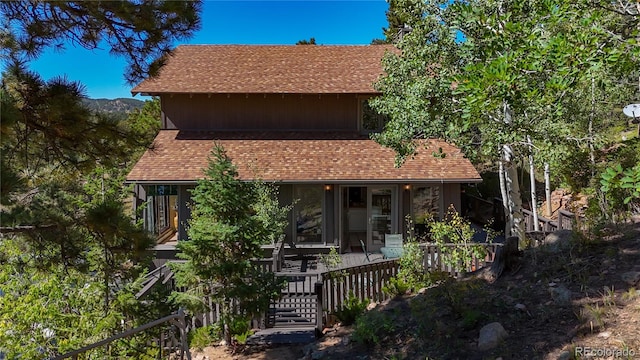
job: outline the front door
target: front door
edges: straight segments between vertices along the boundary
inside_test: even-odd
[[[341,212],[342,224],[341,233],[343,237],[342,250],[362,251],[361,244],[365,244],[366,248],[369,252],[377,252],[384,244],[385,233],[395,233],[397,228],[397,186],[343,186],[341,193]]]
[[[369,225],[367,237],[367,250],[374,252],[378,252],[385,242],[385,234],[391,234],[396,232],[397,226],[397,211],[396,186],[373,186],[368,188],[368,205]]]

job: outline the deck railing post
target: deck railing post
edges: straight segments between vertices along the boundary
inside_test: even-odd
[[[319,281],[315,283],[314,289],[316,296],[316,333],[318,336],[322,334],[323,326],[323,303],[322,299],[323,291],[323,283]]]
[[[563,215],[562,211],[558,211],[558,217],[557,224],[558,222],[557,228],[558,230],[562,230],[563,228]]]

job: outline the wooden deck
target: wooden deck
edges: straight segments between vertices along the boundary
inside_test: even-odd
[[[319,255],[306,255],[302,256],[286,256],[281,272],[304,273],[323,273],[334,269],[328,269],[320,260]],[[342,262],[338,268],[346,268],[378,262],[383,260],[383,255],[379,253],[368,254],[368,259],[364,252],[354,252],[350,253],[340,254]]]

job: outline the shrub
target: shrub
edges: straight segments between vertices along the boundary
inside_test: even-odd
[[[459,270],[463,270],[470,267],[474,258],[483,259],[487,253],[486,247],[481,244],[477,244],[473,242],[473,237],[476,232],[469,221],[461,217],[454,207],[451,204],[444,219],[440,221],[432,219],[428,222],[430,229],[432,238],[436,243],[443,262]],[[491,241],[495,237],[495,232],[486,227],[487,236],[487,240]]]
[[[234,316],[229,323],[229,330],[232,336],[239,335],[246,333],[250,330],[250,321],[246,317],[240,316]]]
[[[208,326],[197,328],[188,334],[188,340],[190,347],[200,349],[204,348],[221,339],[222,332],[219,323]]]
[[[383,337],[389,335],[394,331],[392,319],[387,314],[377,311],[373,311],[357,318],[352,336],[354,341],[364,344],[378,344]]]
[[[356,297],[352,291],[350,293],[344,304],[338,308],[335,313],[336,316],[340,321],[343,325],[349,325],[353,324],[360,315],[363,314],[369,302],[368,300],[361,300]]]
[[[386,285],[383,286],[382,289],[384,293],[392,297],[397,297],[403,295],[409,291],[411,287],[400,277],[391,277]]]

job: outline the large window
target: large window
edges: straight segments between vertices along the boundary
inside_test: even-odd
[[[177,212],[177,186],[173,185],[151,185],[145,187],[146,191],[146,206],[144,210],[144,224],[146,229],[151,233],[159,237],[159,240],[165,241],[173,238],[177,230],[178,217]]]
[[[322,242],[322,215],[324,191],[323,187],[319,185],[311,185],[309,186],[295,186],[294,191],[294,197],[297,201],[294,207],[295,225],[295,238],[297,243],[318,243]]]

